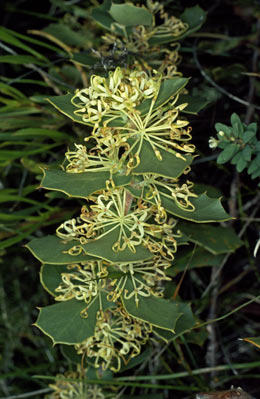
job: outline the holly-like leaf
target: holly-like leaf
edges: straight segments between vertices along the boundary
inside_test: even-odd
[[[177,106],[181,104],[188,103],[188,105],[181,111],[184,113],[192,114],[196,114],[206,107],[209,103],[210,105],[210,101],[206,100],[206,99],[189,95],[185,94],[181,94],[178,99],[178,100],[175,104],[175,106]]]
[[[113,303],[107,301],[105,293],[100,293],[100,298],[98,294],[88,305],[84,301],[80,301],[73,299],[45,307],[40,309],[39,315],[35,325],[48,336],[52,339],[54,345],[58,343],[73,345],[81,342],[87,338],[93,335],[96,323],[96,315],[100,308],[100,300],[102,303],[102,311],[113,306]],[[87,318],[82,318],[80,312],[87,308],[88,316]]]
[[[177,203],[172,199],[166,198],[162,193],[161,197],[161,201],[162,205],[167,211],[175,216],[187,220],[198,223],[213,222],[230,220],[231,218],[226,212],[223,207],[219,198],[212,198],[208,197],[206,193],[201,194],[196,198],[190,198],[190,202],[194,205],[194,211],[187,211],[184,209],[179,207]],[[136,186],[131,185],[126,187],[133,195],[137,197],[141,197],[142,193],[142,189],[138,188],[137,189],[138,185]],[[148,189],[144,189],[143,194],[144,198],[146,198],[146,193],[148,193]],[[147,200],[152,203],[156,203],[152,198]]]
[[[93,256],[90,256],[83,253],[79,255],[75,256],[70,255],[66,252],[70,249],[75,245],[75,241],[70,241],[66,243],[56,236],[49,235],[44,237],[34,239],[25,246],[31,251],[31,252],[39,261],[43,263],[60,265],[76,263],[77,262],[85,262],[90,260],[97,259]]]
[[[119,235],[119,227],[108,234],[99,239],[91,240],[87,243],[83,245],[78,242],[74,241],[74,245],[79,245],[87,255],[101,258],[110,262],[135,262],[149,259],[153,257],[152,253],[141,245],[135,246],[135,252],[133,252],[127,248],[122,251],[115,252],[112,247],[118,239]]]
[[[171,301],[166,299],[158,298],[153,296],[145,297],[138,295],[138,306],[137,306],[134,294],[130,299],[125,299],[123,294],[122,296],[122,301],[125,308],[128,313],[132,316],[139,319],[149,323],[156,327],[174,332],[176,327],[177,322],[184,314],[185,310],[183,304],[175,301]],[[131,279],[128,280],[124,288],[128,291],[128,295],[135,290]]]
[[[193,268],[207,267],[212,266],[219,266],[224,258],[224,254],[216,255],[213,254],[201,247],[197,247],[195,251],[193,249],[177,250],[179,251],[175,254],[174,261],[171,267],[166,270],[166,274],[169,276],[174,277],[178,274],[182,272],[187,268],[189,270]]]
[[[170,331],[156,327],[152,330],[157,334],[166,342],[168,342],[175,339],[181,335],[191,330],[195,323],[195,320],[189,304],[179,302],[179,311],[183,312],[181,316],[177,320],[174,333]]]
[[[110,173],[101,171],[102,172],[90,172],[92,171],[81,173],[68,173],[61,170],[51,170],[45,169],[44,171],[43,169],[44,175],[41,183],[41,187],[50,190],[54,190],[62,192],[71,197],[84,198],[88,198],[92,194],[97,191],[106,188],[106,183],[110,178]],[[113,177],[113,181],[116,187],[125,185],[129,183],[131,179],[131,176],[128,176],[116,174]]]
[[[133,171],[134,174],[138,174],[151,173],[162,176],[170,178],[176,178],[180,176],[183,172],[192,162],[193,158],[191,155],[187,155],[183,156],[185,160],[176,156],[176,151],[168,151],[160,149],[162,160],[158,160],[151,146],[147,141],[143,141],[142,148],[139,155],[140,159],[140,163]]]
[[[197,5],[196,6],[188,8],[186,8],[184,12],[180,15],[180,19],[184,22],[188,24],[188,28],[184,33],[177,37],[177,40],[181,39],[200,29],[200,28],[206,20],[207,13]]]
[[[69,273],[74,271],[68,269],[66,265],[56,265],[44,264],[41,266],[40,275],[40,280],[42,285],[46,290],[47,292],[53,296],[57,296],[58,295],[55,291],[55,290],[59,285],[61,282],[61,273]]]
[[[233,229],[229,227],[214,226],[206,224],[199,225],[182,221],[178,224],[179,229],[185,233],[189,238],[190,241],[197,244],[205,249],[215,255],[226,253],[233,252],[244,243],[238,238]]]
[[[134,26],[139,25],[150,26],[153,21],[153,16],[147,9],[135,6],[131,4],[118,4],[112,3],[110,10],[109,8],[109,13],[114,20],[119,24],[125,26]]]
[[[188,78],[173,78],[171,79],[167,79],[162,82],[157,98],[153,107],[153,111],[154,110],[160,106],[161,106],[170,101],[172,97],[178,94],[187,84],[189,80]],[[137,110],[140,111],[142,116],[146,115],[148,112],[150,108],[151,103],[152,99],[145,99],[137,108]]]

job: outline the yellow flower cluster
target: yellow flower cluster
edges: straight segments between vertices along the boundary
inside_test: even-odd
[[[114,120],[124,116],[126,112],[130,111],[136,108],[144,99],[149,98],[156,97],[160,86],[160,75],[156,78],[149,78],[147,74],[143,71],[131,71],[127,74],[124,74],[120,67],[115,69],[117,70],[110,72],[108,78],[96,75],[92,75],[91,79],[91,83],[89,87],[81,90],[77,90],[71,101],[74,106],[78,108],[75,112],[75,115],[79,115],[82,119],[82,121],[93,126],[98,127],[102,120],[106,125]]]
[[[134,295],[136,306],[139,304],[139,296],[146,297],[152,295],[162,297],[162,288],[160,284],[161,281],[167,281],[172,280],[165,275],[165,270],[171,266],[170,262],[155,255],[153,259],[140,262],[130,262],[111,263],[101,260],[84,262],[86,263],[72,264],[67,266],[68,272],[61,272],[61,282],[55,290],[58,294],[55,298],[56,301],[66,301],[74,298],[89,303],[98,296],[102,292],[106,293],[107,300],[114,302],[120,299],[121,296],[127,299],[131,299]],[[126,285],[130,278],[133,288],[131,292],[126,289]],[[85,308],[82,312],[82,317],[87,317],[87,312]]]
[[[152,330],[151,325],[133,318],[125,312],[121,305],[116,308],[98,312],[96,325],[94,335],[79,344],[75,345],[78,354],[94,359],[94,366],[99,367],[101,363],[103,371],[108,368],[114,371],[119,371],[122,363],[126,365],[132,358],[140,354],[141,346],[143,344],[147,341]]]
[[[172,233],[176,223],[172,219],[169,224],[163,220],[161,224],[157,224],[159,220],[157,207],[141,200],[134,199],[130,193],[125,188],[121,187],[110,191],[105,191],[95,198],[96,204],[90,206],[90,210],[85,206],[83,206],[79,217],[66,221],[59,226],[56,231],[57,236],[66,241],[77,240],[83,245],[92,240],[97,240],[115,231],[117,238],[112,247],[115,252],[123,251],[127,248],[136,253],[136,246],[142,245],[146,247],[153,253],[159,253],[164,259],[174,259],[173,255],[177,248],[176,237],[179,237],[179,233]],[[154,218],[156,223],[152,222]],[[79,250],[80,246],[76,246]],[[75,250],[73,249],[70,254]]]
[[[99,385],[88,384],[87,379],[83,379],[83,374],[86,374],[85,370],[82,374],[79,364],[77,367],[77,371],[68,371],[63,374],[56,375],[56,382],[48,385],[52,390],[52,392],[44,397],[46,399],[105,399],[106,395],[104,393],[102,389]]]

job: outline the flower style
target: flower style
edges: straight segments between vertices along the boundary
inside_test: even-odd
[[[83,399],[81,398],[90,399],[105,399],[105,396],[103,392],[101,387],[97,385],[91,385],[82,379],[82,374],[78,366],[78,370],[74,372],[70,371],[66,372],[64,374],[59,374],[56,376],[57,380],[53,384],[49,384],[49,387],[54,391],[44,397],[47,399]]]
[[[94,335],[88,338],[80,344],[75,345],[78,354],[84,355],[90,358],[95,358],[94,365],[97,369],[101,365],[103,370],[109,368],[113,371],[119,371],[122,363],[126,364],[134,357],[141,353],[141,345],[145,344],[149,337],[149,335],[152,331],[152,326],[149,324],[133,318],[125,312],[121,305],[116,308],[98,312]]]
[[[68,271],[67,273],[61,273],[61,277],[62,281],[58,287],[55,290],[59,295],[55,297],[55,300],[60,301],[66,301],[74,298],[78,300],[83,300],[88,304],[105,286],[105,281],[104,277],[106,277],[108,273],[105,263],[102,261],[90,261],[85,263],[68,265],[67,267]]]

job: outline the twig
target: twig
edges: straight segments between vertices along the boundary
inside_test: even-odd
[[[248,106],[252,105],[249,102],[242,99],[236,96],[235,96],[224,89],[214,82],[206,73],[203,69],[198,59],[196,47],[197,39],[193,47],[193,55],[195,63],[201,74],[211,85],[215,87],[218,91],[227,96],[233,100],[242,104],[248,107]],[[260,110],[260,107],[255,105],[252,106],[256,107],[254,108]]]
[[[252,104],[253,99],[255,91],[255,87],[256,77],[252,75],[249,79],[249,84],[250,84],[248,96],[249,107],[248,105],[247,111],[244,123],[249,124],[251,120],[255,110],[255,105]],[[252,72],[257,72],[259,51],[258,47],[259,35],[259,33],[256,37],[255,42],[255,48],[252,59]],[[259,32],[260,30],[260,21],[258,18],[256,25],[256,31]]]

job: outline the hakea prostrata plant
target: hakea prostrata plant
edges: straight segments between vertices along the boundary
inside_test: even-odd
[[[89,86],[60,98],[51,98],[50,102],[71,118],[86,128],[85,144],[75,142],[75,148],[67,150],[61,171],[46,170],[41,186],[64,192],[72,197],[80,197],[83,201],[80,214],[62,223],[56,230],[56,236],[33,240],[28,247],[44,264],[41,274],[41,280],[46,289],[55,297],[57,303],[41,310],[37,324],[55,342],[72,345],[85,361],[97,367],[119,371],[121,366],[128,363],[141,352],[141,346],[146,343],[154,327],[157,335],[166,339],[163,329],[174,336],[176,325],[184,318],[185,322],[177,326],[178,334],[182,331],[187,331],[187,319],[191,329],[194,321],[189,305],[164,298],[164,283],[170,281],[167,269],[172,266],[179,243],[186,243],[189,239],[180,232],[179,218],[195,221],[212,221],[214,211],[218,210],[218,220],[225,220],[226,215],[218,202],[203,197],[203,212],[200,216],[200,197],[192,191],[193,183],[184,179],[190,168],[195,147],[191,142],[191,129],[183,113],[188,103],[179,102],[179,95],[189,80],[182,78],[164,79],[158,71],[148,72],[119,67],[105,76],[92,75]],[[43,249],[44,243],[50,247],[46,254]]]

